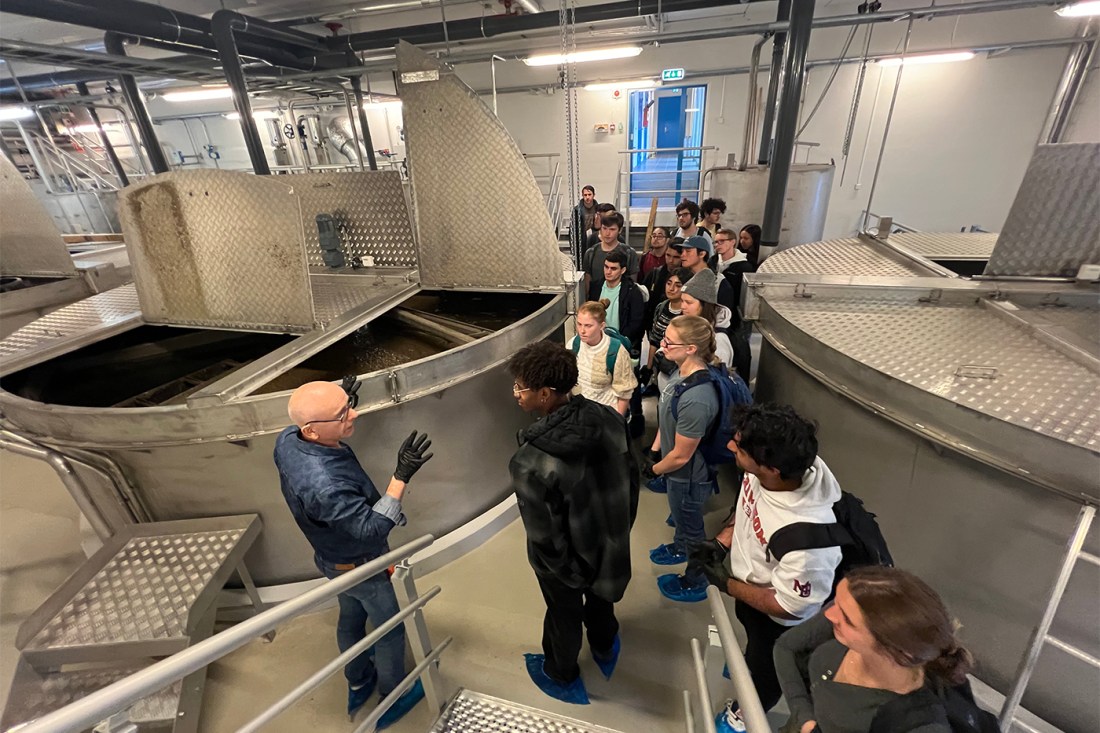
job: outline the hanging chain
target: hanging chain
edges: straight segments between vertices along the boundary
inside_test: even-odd
[[[571,196],[577,195],[579,188],[579,142],[575,63],[571,60],[576,51],[575,30],[575,0],[561,0],[559,4],[559,23],[561,52],[562,60],[559,66],[559,81],[564,96],[567,169],[567,189]],[[583,232],[574,232],[571,221],[570,230],[570,254],[579,269],[581,262],[581,253]]]

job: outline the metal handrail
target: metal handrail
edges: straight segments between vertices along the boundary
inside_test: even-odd
[[[361,566],[279,605],[267,610],[201,642],[27,724],[20,729],[21,733],[76,733],[85,730],[153,693],[214,662],[282,624],[331,599],[429,545],[434,541],[433,535],[424,535]],[[407,616],[416,610],[410,606],[398,613]],[[435,651],[442,651],[443,643]]]
[[[55,161],[60,163],[65,167],[72,166],[91,179],[100,183],[102,188],[110,190],[117,190],[117,184],[108,180],[91,168],[83,161],[52,144],[41,146],[39,152],[54,157]],[[27,134],[33,139],[37,138],[44,142],[51,142],[46,135],[35,130],[27,130]],[[73,176],[68,169],[70,184],[75,187],[79,186],[80,180],[77,176]]]
[[[692,638],[690,642],[694,669],[703,715],[704,729],[705,733],[716,733],[716,727],[713,713],[713,705],[706,678],[706,674],[701,645],[698,639]]]
[[[453,637],[447,637],[426,655],[425,659],[416,666],[371,713],[360,727],[356,729],[355,733],[372,733],[380,719],[385,713],[413,684],[416,678],[425,673],[431,665],[435,663],[441,654],[453,642]]]
[[[745,722],[747,733],[770,733],[771,729],[768,723],[765,712],[736,638],[719,590],[713,586],[707,586],[707,596],[713,619],[717,628],[735,694]]]
[[[701,146],[697,147],[667,148],[634,149],[620,150],[619,154],[651,153],[689,151],[699,151],[718,150],[717,146]]]

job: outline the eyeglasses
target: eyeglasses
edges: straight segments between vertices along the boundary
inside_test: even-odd
[[[729,238],[724,238],[726,239],[716,239],[714,240],[714,244],[726,243],[727,242],[731,243],[735,241],[734,240]]]
[[[677,217],[680,218],[687,217],[691,217],[691,213],[688,211],[684,211],[686,212],[681,212],[677,213]]]
[[[512,389],[513,395],[518,397],[522,393],[527,391],[531,391],[532,388],[521,388],[518,383],[514,383]]]
[[[305,424],[307,425],[319,423],[344,422],[346,420],[349,413],[355,406],[358,402],[358,395],[350,395],[347,403],[336,418],[330,419],[311,420]]]
[[[687,346],[687,344],[670,342],[667,338],[662,338],[660,343],[661,343],[662,348],[676,347],[680,347]]]
[[[666,234],[654,233],[652,236],[653,239],[666,239],[668,238]]]

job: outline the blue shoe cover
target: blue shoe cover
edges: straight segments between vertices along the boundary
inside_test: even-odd
[[[347,710],[349,717],[351,716],[368,701],[373,694],[377,683],[377,676],[375,675],[368,683],[357,689],[353,689],[350,685],[348,689]]]
[[[707,584],[704,580],[697,585],[684,585],[683,576],[675,574],[667,574],[658,577],[657,582],[660,593],[665,597],[673,601],[689,603],[699,602],[705,600]]]
[[[674,565],[687,562],[687,557],[685,553],[677,553],[671,544],[663,544],[650,551],[650,558],[653,563],[659,565]]]
[[[670,512],[670,515],[666,518],[665,522],[667,526],[674,528],[675,528],[675,521],[673,518],[672,514]]]
[[[728,664],[725,664],[723,668],[722,676],[726,679],[731,679],[729,671]]]
[[[582,705],[586,705],[590,703],[583,681],[580,677],[568,684],[558,682],[549,677],[544,670],[545,654],[524,654],[527,671],[531,679],[540,690],[551,697],[567,703]]]
[[[398,698],[395,702],[380,718],[376,726],[379,731],[394,724],[416,706],[424,697],[424,690],[421,680],[417,679],[413,686]]]
[[[617,633],[614,638],[611,650],[607,655],[599,655],[593,650],[592,656],[601,671],[607,680],[611,679],[613,673],[617,663],[621,649],[620,637]]]
[[[715,725],[716,733],[745,733],[746,727],[740,715],[740,711],[739,707],[735,701],[728,701],[722,710],[715,716]]]
[[[658,476],[647,481],[646,486],[652,492],[660,494],[667,494],[667,484],[665,478],[662,476]]]

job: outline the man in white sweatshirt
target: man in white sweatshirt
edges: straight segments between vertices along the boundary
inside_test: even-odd
[[[774,706],[782,695],[771,654],[776,640],[784,631],[815,615],[831,595],[835,572],[843,556],[839,546],[787,552],[779,562],[768,551],[769,539],[777,529],[798,522],[829,524],[836,521],[832,505],[841,498],[841,487],[817,452],[816,427],[788,406],[760,404],[734,408],[734,439],[728,444],[744,474],[739,499],[726,526],[715,540],[729,551],[730,573],[708,571],[708,579],[735,599],[735,613],[747,632],[746,662],[765,711]]]

